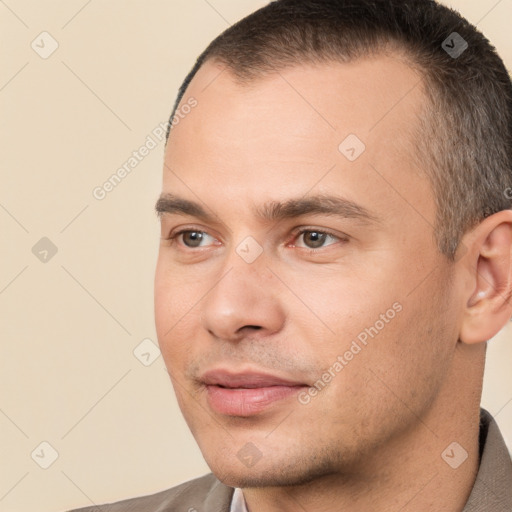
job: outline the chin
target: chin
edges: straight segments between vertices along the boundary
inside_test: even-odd
[[[332,460],[324,460],[314,457],[309,460],[292,460],[288,458],[268,460],[263,456],[250,467],[246,466],[237,458],[225,457],[216,461],[205,459],[212,472],[221,482],[228,486],[242,488],[277,487],[290,487],[304,485],[323,477],[336,473]]]

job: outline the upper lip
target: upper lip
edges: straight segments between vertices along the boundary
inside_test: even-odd
[[[235,373],[220,369],[205,372],[200,379],[205,385],[215,385],[230,388],[258,388],[276,386],[305,386],[306,384],[297,381],[286,379],[262,372],[245,372]]]

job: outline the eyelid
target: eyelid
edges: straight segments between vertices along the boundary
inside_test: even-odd
[[[181,235],[185,233],[194,232],[198,232],[208,236],[216,240],[219,238],[212,234],[204,228],[200,228],[196,226],[181,226],[173,230],[172,230],[168,236],[162,238],[173,243],[177,243],[177,238]],[[189,247],[182,243],[179,244],[184,247],[188,250],[200,249],[198,250],[204,249],[210,245],[197,247]],[[217,244],[210,244],[215,245]]]
[[[299,226],[292,230],[292,240],[295,241],[298,237],[307,232],[314,232],[327,235],[338,240],[338,242],[348,242],[350,237],[343,233],[337,233],[329,229],[316,227],[317,226]],[[181,226],[173,230],[172,230],[168,236],[162,238],[173,243],[177,243],[177,238],[184,233],[193,232],[199,232],[211,237],[219,242],[219,237],[212,234],[203,227],[193,226]],[[317,248],[311,248],[292,245],[292,247],[313,252],[318,252],[329,247],[337,242],[325,246]],[[211,244],[206,246],[194,247],[189,247],[182,243],[179,244],[186,249],[184,250],[201,250],[216,244]],[[289,247],[291,243],[284,244]]]
[[[293,231],[293,240],[297,239],[301,235],[306,232],[314,232],[327,235],[338,240],[339,241],[346,242],[350,239],[347,235],[340,233],[335,233],[335,232],[325,228],[320,228],[313,226],[300,226]],[[318,249],[315,249],[300,247],[299,248],[317,251],[324,248],[328,247],[335,244],[330,244],[327,246],[325,246]]]
[[[178,226],[171,230],[169,234],[164,238],[170,239],[184,232],[189,232],[194,231],[204,233],[209,235],[217,239],[221,239],[215,234],[213,234],[211,229],[203,226],[197,225],[182,225]]]

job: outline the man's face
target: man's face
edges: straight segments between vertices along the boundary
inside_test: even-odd
[[[182,412],[211,469],[226,483],[234,486],[281,485],[304,482],[321,475],[355,470],[399,436],[416,428],[441,391],[457,341],[459,317],[448,281],[450,268],[436,249],[433,232],[435,209],[431,187],[413,163],[413,135],[423,98],[419,75],[397,59],[381,56],[372,60],[290,68],[246,86],[237,85],[232,75],[211,63],[204,65],[190,86],[181,104],[193,96],[198,104],[173,129],[167,146],[162,192],[199,205],[206,217],[178,202],[167,202],[162,218],[162,238],[155,280],[155,308],[158,339]]]

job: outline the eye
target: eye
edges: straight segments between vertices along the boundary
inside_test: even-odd
[[[296,241],[293,246],[309,249],[316,249],[331,245],[336,242],[341,240],[341,238],[331,233],[324,231],[313,229],[305,228],[307,229],[301,229],[297,234],[295,240],[303,239],[303,245],[297,245]],[[328,244],[325,243],[330,240],[334,241]]]
[[[208,240],[209,237],[212,240],[216,240],[215,238],[205,232],[198,230],[182,230],[167,238],[172,242],[174,242],[181,237],[183,244],[184,245],[189,248],[195,248],[202,247],[206,245],[213,245],[211,244],[204,244],[203,242]]]

